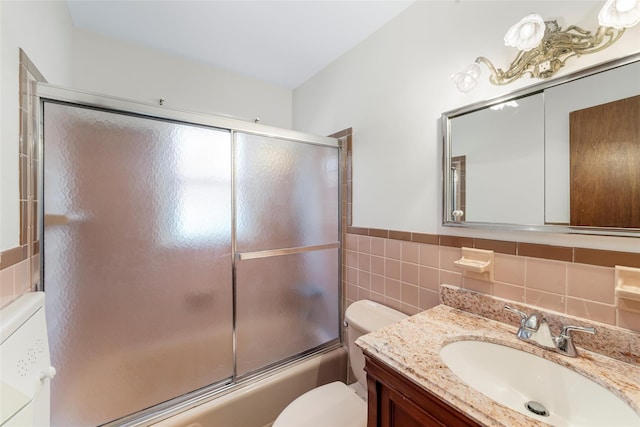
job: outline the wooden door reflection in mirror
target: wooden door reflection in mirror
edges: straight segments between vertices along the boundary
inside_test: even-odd
[[[640,228],[640,96],[632,97],[576,111],[570,113],[570,217],[572,226],[621,227],[628,228]]]

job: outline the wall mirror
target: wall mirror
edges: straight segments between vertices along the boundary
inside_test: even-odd
[[[552,80],[488,101],[474,104],[444,113],[442,117],[444,143],[443,182],[443,225],[450,226],[515,230],[534,230],[550,232],[618,235],[640,237],[640,53]]]

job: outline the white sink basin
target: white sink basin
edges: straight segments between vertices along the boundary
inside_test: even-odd
[[[501,404],[540,421],[557,426],[609,426],[640,426],[640,416],[621,399],[599,384],[571,370],[543,358],[516,349],[488,342],[466,340],[454,342],[446,345],[441,349],[440,356],[449,368],[466,384]],[[532,401],[542,405],[530,404],[537,411],[545,409],[550,413],[546,416],[537,415],[526,407],[527,403]]]

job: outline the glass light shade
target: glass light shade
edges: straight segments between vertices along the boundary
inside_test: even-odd
[[[464,68],[459,72],[453,74],[451,78],[454,82],[459,90],[463,92],[467,92],[474,88],[476,85],[481,72],[480,66],[476,63],[472,63]]]
[[[510,46],[517,47],[519,50],[528,51],[538,46],[544,35],[546,26],[542,17],[537,14],[530,14],[521,19],[521,20],[510,28],[504,37],[505,45]]]
[[[610,27],[619,29],[632,27],[636,25],[640,22],[640,1],[636,0],[608,0],[601,10],[598,16],[600,26]]]

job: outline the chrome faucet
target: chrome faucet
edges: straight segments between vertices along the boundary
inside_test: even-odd
[[[505,309],[520,316],[520,325],[516,334],[518,338],[524,341],[530,342],[541,347],[552,350],[564,355],[572,357],[576,357],[578,353],[572,338],[571,331],[577,331],[595,334],[596,330],[592,327],[567,326],[563,326],[560,335],[553,337],[547,320],[543,314],[536,312],[529,315],[505,304]]]

